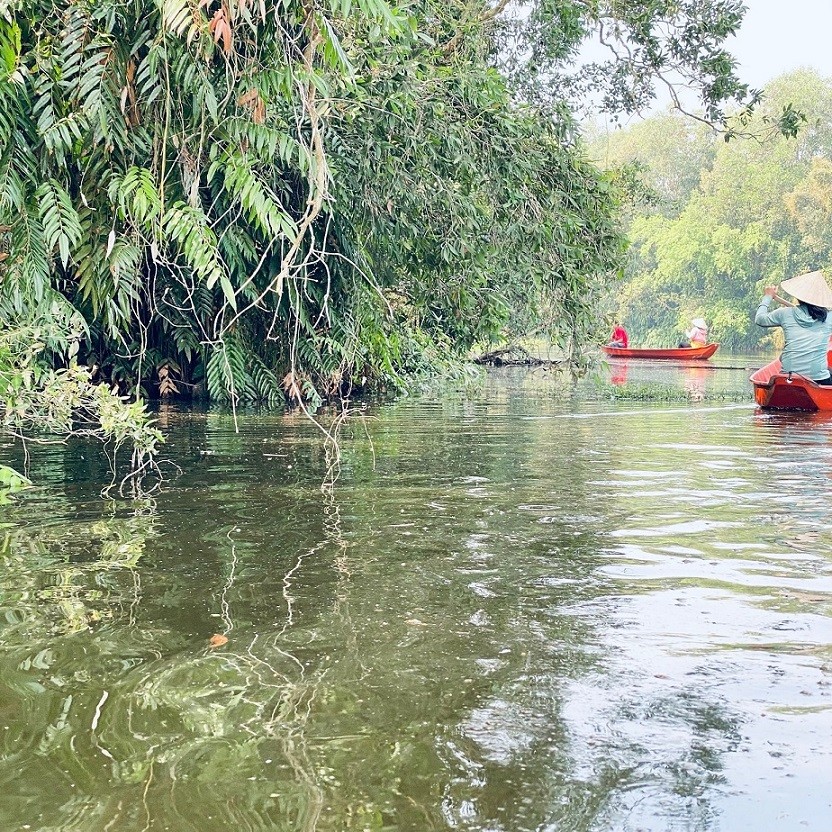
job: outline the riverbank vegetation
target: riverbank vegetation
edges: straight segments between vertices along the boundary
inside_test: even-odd
[[[432,372],[499,336],[544,333],[573,362],[598,330],[597,301],[623,263],[620,172],[605,174],[588,161],[573,118],[574,101],[590,93],[607,112],[632,112],[648,103],[669,69],[698,87],[704,119],[722,125],[731,106],[753,116],[760,97],[740,82],[722,44],[741,22],[742,5],[736,1],[589,3],[573,0],[531,4],[368,0],[154,0],[0,0],[0,321],[7,332],[43,332],[43,320],[60,322],[25,360],[7,353],[5,384],[7,423],[22,415],[7,394],[56,378],[90,384],[90,408],[128,407],[128,399],[198,394],[230,403],[319,401],[361,389],[397,388],[418,372]],[[158,441],[140,404],[128,419],[140,458]],[[610,59],[581,66],[577,58],[582,43],[600,35]],[[780,130],[794,132],[793,112],[766,112]]]
[[[707,127],[668,111],[616,131],[594,128],[589,135],[592,154],[605,169],[638,170],[641,199],[628,217],[627,232],[632,242],[624,279],[612,302],[636,344],[647,346],[673,346],[694,317],[703,316],[711,325],[711,337],[731,349],[755,349],[769,345],[767,332],[753,325],[753,314],[765,286],[806,271],[832,267],[832,162],[828,156],[832,142],[832,81],[804,69],[776,80],[766,89],[764,102],[741,128],[753,138],[727,143]],[[796,137],[773,136],[767,119],[790,104],[805,115],[806,122]]]

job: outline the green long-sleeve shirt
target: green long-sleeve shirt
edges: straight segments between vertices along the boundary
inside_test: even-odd
[[[755,323],[763,327],[782,326],[785,337],[785,347],[781,356],[781,361],[784,372],[794,372],[813,380],[821,380],[830,377],[830,371],[827,365],[827,352],[830,334],[832,333],[832,314],[828,314],[825,322],[815,321],[802,306],[779,308],[769,312],[772,297],[764,296],[756,312]]]

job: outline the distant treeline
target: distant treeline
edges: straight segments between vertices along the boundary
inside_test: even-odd
[[[592,129],[588,136],[593,157],[628,184],[632,200],[627,225],[631,246],[624,278],[609,309],[620,317],[639,346],[672,345],[695,315],[708,319],[713,338],[729,348],[748,349],[766,346],[767,333],[753,325],[752,316],[763,287],[804,271],[832,266],[832,81],[805,69],[776,79],[765,91],[764,102],[747,125],[738,127],[746,136],[726,142],[706,125],[669,111],[616,131]],[[806,123],[796,139],[787,139],[771,130],[771,117],[789,103],[806,115]]]

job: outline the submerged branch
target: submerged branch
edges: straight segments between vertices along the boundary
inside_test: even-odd
[[[494,366],[534,366],[557,367],[563,366],[564,362],[560,360],[542,359],[532,355],[524,348],[518,345],[510,345],[510,346],[489,352],[484,353],[473,359],[474,363],[481,365]]]

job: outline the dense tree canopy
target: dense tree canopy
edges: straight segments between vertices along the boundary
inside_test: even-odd
[[[832,82],[805,70],[778,79],[767,88],[765,102],[743,127],[752,137],[726,143],[690,127],[675,114],[661,113],[629,129],[593,138],[593,155],[610,167],[638,163],[647,186],[659,196],[655,204],[643,204],[633,215],[628,229],[632,242],[625,280],[613,302],[639,343],[670,346],[688,326],[691,316],[701,315],[711,323],[713,336],[733,348],[754,348],[770,335],[753,325],[752,317],[763,286],[810,269],[832,267],[832,162]],[[771,136],[766,118],[789,102],[806,114],[807,123],[796,138]]]
[[[412,0],[0,0],[0,369],[4,426],[22,434],[40,426],[63,432],[80,423],[116,445],[132,440],[137,461],[148,459],[159,440],[142,408],[123,397],[202,393],[227,401],[317,401],[361,387],[393,387],[463,356],[477,343],[531,331],[544,332],[573,359],[598,328],[597,301],[623,263],[620,185],[634,179],[602,172],[585,157],[572,112],[587,93],[609,112],[633,112],[676,78],[692,83],[701,97],[701,118],[720,124],[729,106],[790,134],[798,115],[783,104],[759,111],[759,94],[741,83],[722,44],[742,20],[739,0],[498,0]],[[816,249],[828,245],[822,218],[828,206],[827,171],[819,165],[808,181],[792,175],[792,203]],[[655,185],[679,200],[691,185],[699,132],[681,127],[688,151],[669,143],[664,171]],[[632,227],[644,259],[652,256],[643,241],[679,212],[674,208]],[[610,60],[579,65],[580,47],[593,38]],[[749,237],[771,230],[750,228],[724,245],[754,247]],[[52,410],[37,403],[65,397],[70,406]],[[673,153],[688,160],[685,172],[674,169]],[[715,165],[714,200],[722,188]]]

